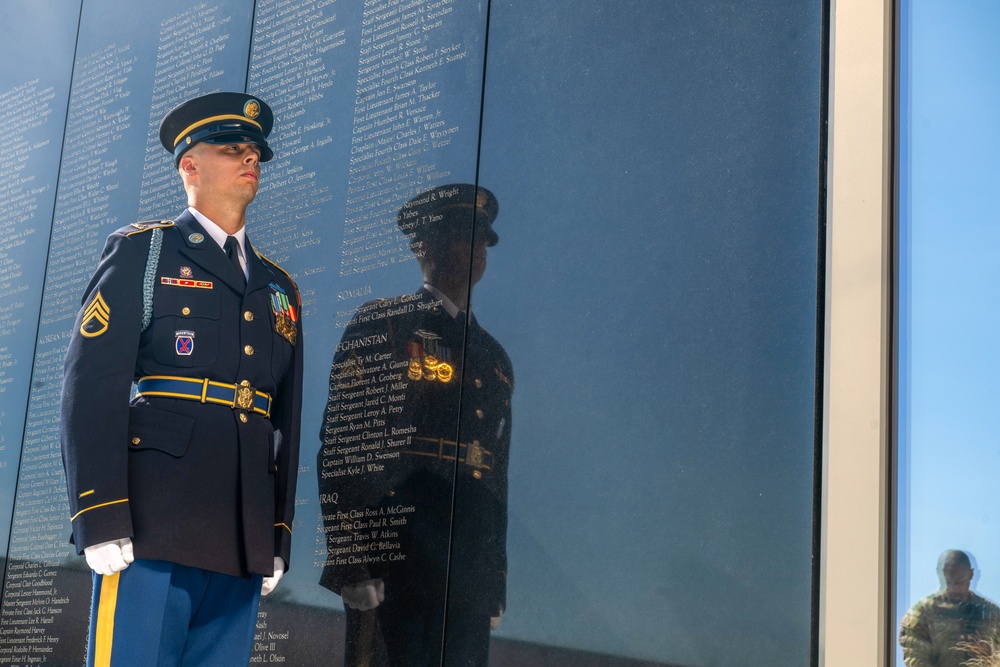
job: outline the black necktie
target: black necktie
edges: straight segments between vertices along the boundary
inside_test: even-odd
[[[240,262],[237,246],[238,246],[238,240],[233,236],[227,236],[224,246],[225,251],[230,260],[238,271],[244,285],[246,284],[246,277],[242,266]]]

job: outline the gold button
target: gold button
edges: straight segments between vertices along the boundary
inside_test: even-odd
[[[181,311],[184,316],[189,315],[191,311],[190,312],[190,308],[185,306],[186,307],[183,307]]]
[[[241,412],[240,414],[239,412],[239,418],[241,422],[246,423],[247,423],[248,419],[246,414]]]
[[[475,386],[478,388],[482,388],[483,384],[481,379],[480,378],[476,378],[474,382]]]
[[[132,437],[131,443],[134,445],[139,445],[141,441],[139,437],[134,437],[133,439]]]
[[[473,477],[476,479],[481,479],[482,477],[482,472],[479,470],[474,470],[473,473]]]
[[[247,344],[244,348],[244,350],[245,354],[249,356],[254,354],[254,350],[252,346]]]
[[[482,419],[484,418],[484,413],[482,409],[476,409],[475,413],[477,417],[477,418]]]
[[[472,443],[473,447],[477,447],[481,444],[480,443],[478,440],[474,439]]]
[[[253,321],[254,317],[253,313],[250,311],[245,311],[243,315],[244,319],[248,322]]]

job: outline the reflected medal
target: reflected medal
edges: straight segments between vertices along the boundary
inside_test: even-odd
[[[409,359],[407,376],[410,380],[417,381],[422,380],[422,344],[412,341],[407,344],[407,348]]]
[[[408,344],[409,362],[408,377],[413,380],[439,381],[443,383],[450,382],[454,374],[453,366],[451,361],[452,355],[450,349],[440,344],[441,336],[421,328],[415,332],[421,339],[421,343],[412,342]]]

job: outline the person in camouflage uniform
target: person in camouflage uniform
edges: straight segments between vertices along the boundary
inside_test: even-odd
[[[899,639],[906,667],[959,667],[978,655],[993,652],[984,644],[978,644],[980,651],[974,649],[979,641],[995,639],[1000,628],[1000,607],[973,592],[970,588],[974,573],[969,556],[961,550],[947,550],[938,560],[938,572],[943,588],[914,604],[902,619]]]

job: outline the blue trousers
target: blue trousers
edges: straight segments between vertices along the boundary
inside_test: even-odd
[[[246,666],[252,653],[262,577],[240,578],[162,561],[136,560],[124,570],[111,576],[93,575],[93,590],[87,658],[87,667],[157,667]]]

